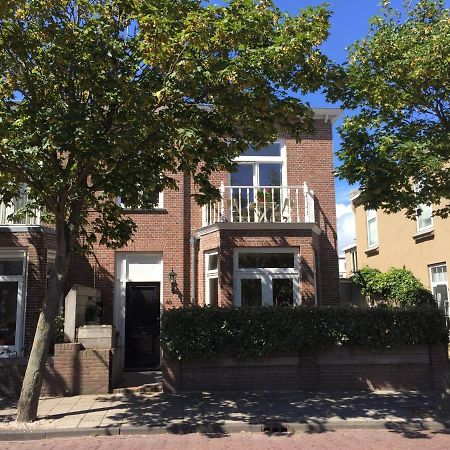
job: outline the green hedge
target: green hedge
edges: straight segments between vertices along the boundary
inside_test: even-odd
[[[403,344],[433,344],[447,342],[447,331],[444,317],[441,311],[434,307],[394,308],[375,307],[366,309],[335,307],[300,307],[225,308],[195,307],[166,310],[162,318],[161,338],[165,353],[171,358],[182,360],[206,360],[226,356],[237,358],[254,357],[316,349],[321,346],[346,345],[357,345],[372,348],[388,348]]]

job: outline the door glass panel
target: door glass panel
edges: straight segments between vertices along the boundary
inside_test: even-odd
[[[230,181],[232,186],[253,186],[253,172],[254,168],[253,164],[238,164],[236,169],[237,170],[231,173]]]
[[[0,345],[15,345],[16,322],[18,291],[18,282],[0,282]]]
[[[282,186],[282,163],[259,163],[259,186]]]
[[[272,279],[273,295],[273,305],[280,306],[293,305],[294,301],[293,279],[274,278]]]
[[[241,306],[262,306],[262,288],[261,279],[241,279]]]
[[[230,180],[232,186],[250,186],[247,188],[232,188],[231,202],[232,202],[231,208],[233,212],[233,221],[238,222],[242,221],[247,222],[252,222],[255,220],[254,211],[254,194],[253,183],[254,165],[252,164],[238,164],[237,169],[233,174],[232,172]]]
[[[259,221],[268,222],[272,221],[279,222],[281,221],[281,189],[278,187],[282,185],[282,163],[259,163],[259,186],[265,186],[264,188],[258,189],[257,195],[258,203],[258,213]],[[267,186],[274,186],[273,189]]]
[[[13,276],[22,275],[23,269],[23,260],[0,260],[0,276]]]
[[[294,268],[294,259],[295,253],[267,253],[263,252],[261,253],[255,252],[249,253],[245,253],[241,252],[243,253],[239,253],[238,259],[239,269],[250,268]]]

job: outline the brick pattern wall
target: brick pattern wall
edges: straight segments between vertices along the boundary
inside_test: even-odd
[[[310,189],[314,190],[316,198],[316,219],[324,232],[319,236],[306,236],[301,232],[256,233],[252,236],[242,235],[242,240],[235,235],[203,235],[195,250],[197,257],[196,292],[192,293],[191,278],[192,271],[190,239],[202,225],[201,209],[190,195],[195,191],[189,176],[177,174],[179,191],[164,191],[164,212],[129,212],[139,227],[132,241],[120,251],[129,252],[159,252],[163,253],[164,281],[172,267],[178,275],[178,292],[174,294],[168,282],[163,283],[162,297],[164,301],[164,307],[176,307],[189,304],[194,294],[199,304],[204,304],[205,295],[204,252],[216,248],[221,250],[219,272],[224,269],[219,281],[219,298],[222,305],[232,304],[232,262],[229,258],[230,248],[237,246],[282,246],[291,245],[300,249],[302,260],[302,298],[311,304],[315,296],[312,270],[314,266],[314,249],[317,255],[317,285],[319,304],[337,304],[339,300],[338,279],[338,263],[336,249],[336,222],[334,188],[331,123],[317,120],[315,136],[306,136],[298,143],[287,136],[287,184],[292,185],[301,185],[306,181]],[[97,245],[89,258],[74,259],[70,284],[77,282],[100,288],[105,308],[104,323],[111,323],[113,318],[113,302],[115,263],[115,252]],[[210,178],[217,187],[222,181],[228,185],[228,173],[216,172]],[[303,196],[299,196],[302,204]]]
[[[320,236],[305,236],[301,233],[273,233],[274,239],[270,239],[267,234],[238,236],[229,234],[218,237],[204,236],[197,247],[197,293],[192,292],[191,279],[191,253],[190,238],[202,225],[201,209],[190,195],[195,191],[190,177],[181,173],[176,175],[179,191],[164,191],[164,210],[151,212],[145,211],[129,211],[129,216],[135,220],[138,228],[132,240],[120,252],[159,252],[163,254],[164,273],[162,296],[165,307],[177,307],[189,304],[193,293],[201,305],[204,301],[204,250],[220,247],[221,266],[225,271],[220,277],[220,300],[223,305],[232,304],[232,260],[224,260],[233,246],[265,246],[284,245],[283,241],[300,249],[302,260],[302,297],[310,303],[315,294],[312,279],[313,255],[315,250],[318,258],[316,263],[318,300],[319,304],[337,304],[339,300],[338,279],[338,263],[336,251],[336,222],[334,188],[331,122],[315,121],[316,133],[312,136],[305,136],[299,143],[286,136],[287,152],[287,184],[292,185],[301,185],[306,181],[310,189],[314,189],[316,200],[316,218],[323,232]],[[28,274],[24,347],[27,352],[31,347],[38,316],[46,291],[47,249],[54,248],[53,234],[37,229],[28,233],[0,233],[0,247],[16,247],[28,249]],[[115,251],[96,244],[90,256],[73,256],[67,284],[67,291],[76,282],[100,289],[104,305],[103,323],[112,323],[114,306]],[[167,274],[173,268],[178,275],[178,290],[173,293],[167,279]],[[216,172],[210,178],[217,187],[221,181],[228,184],[228,173]],[[300,196],[301,208],[304,199]]]
[[[234,302],[233,298],[234,294],[233,271],[233,253],[234,249],[242,247],[289,247],[299,251],[300,257],[300,287],[302,303],[307,304],[314,304],[315,298],[313,267],[313,253],[312,234],[311,230],[257,231],[259,230],[221,230],[220,235],[221,240],[220,245],[219,259],[220,269],[219,273],[221,289],[220,296],[220,304],[224,306],[231,306]]]
[[[397,352],[401,355],[404,349],[400,348],[390,352],[358,350],[358,354],[353,360],[346,358],[344,348],[341,363],[338,354],[334,363],[330,364],[321,360],[322,351],[309,352],[296,355],[286,356],[247,361],[234,361],[226,359],[213,361],[182,363],[175,361],[165,361],[163,365],[163,389],[168,392],[196,391],[203,390],[216,391],[241,390],[287,390],[330,391],[391,389],[400,390],[430,390],[443,391],[448,388],[449,383],[447,366],[448,362],[446,348],[441,346],[426,347],[427,358],[423,358],[424,350],[421,346],[407,348],[409,359],[392,357],[392,353]],[[362,355],[368,361],[364,364],[360,360]]]
[[[335,195],[333,168],[332,125],[323,121],[315,120],[315,136],[305,136],[299,143],[287,136],[287,173],[288,183],[292,185],[306,182],[309,189],[314,190],[316,207],[315,212],[316,220],[324,232],[320,237],[318,251],[318,290],[319,304],[339,304],[339,293],[336,220]]]
[[[55,344],[55,355],[48,358],[45,370],[41,393],[41,397],[66,396],[85,394],[107,394],[110,390],[110,376],[114,354],[114,350],[104,349],[84,349],[82,345],[78,343]],[[19,397],[27,362],[27,358],[0,359],[0,397]]]
[[[47,363],[41,395],[44,396],[59,396],[87,394],[104,394],[109,392],[109,385],[111,354],[110,350],[106,349],[84,349],[82,345],[77,343],[55,344],[55,355],[49,358]]]

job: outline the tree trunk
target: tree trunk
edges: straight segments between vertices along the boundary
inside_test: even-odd
[[[20,397],[18,405],[17,422],[31,422],[36,420],[39,400],[43,380],[43,376],[53,333],[54,324],[58,309],[60,299],[64,293],[64,287],[69,261],[71,251],[70,246],[70,233],[63,219],[56,219],[56,249],[55,268],[50,275],[48,289],[37,324],[35,335],[24,378]]]

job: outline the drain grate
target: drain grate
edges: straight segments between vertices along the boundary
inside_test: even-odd
[[[282,425],[265,425],[263,428],[263,432],[266,433],[287,433],[288,431],[287,427],[286,427]]]

